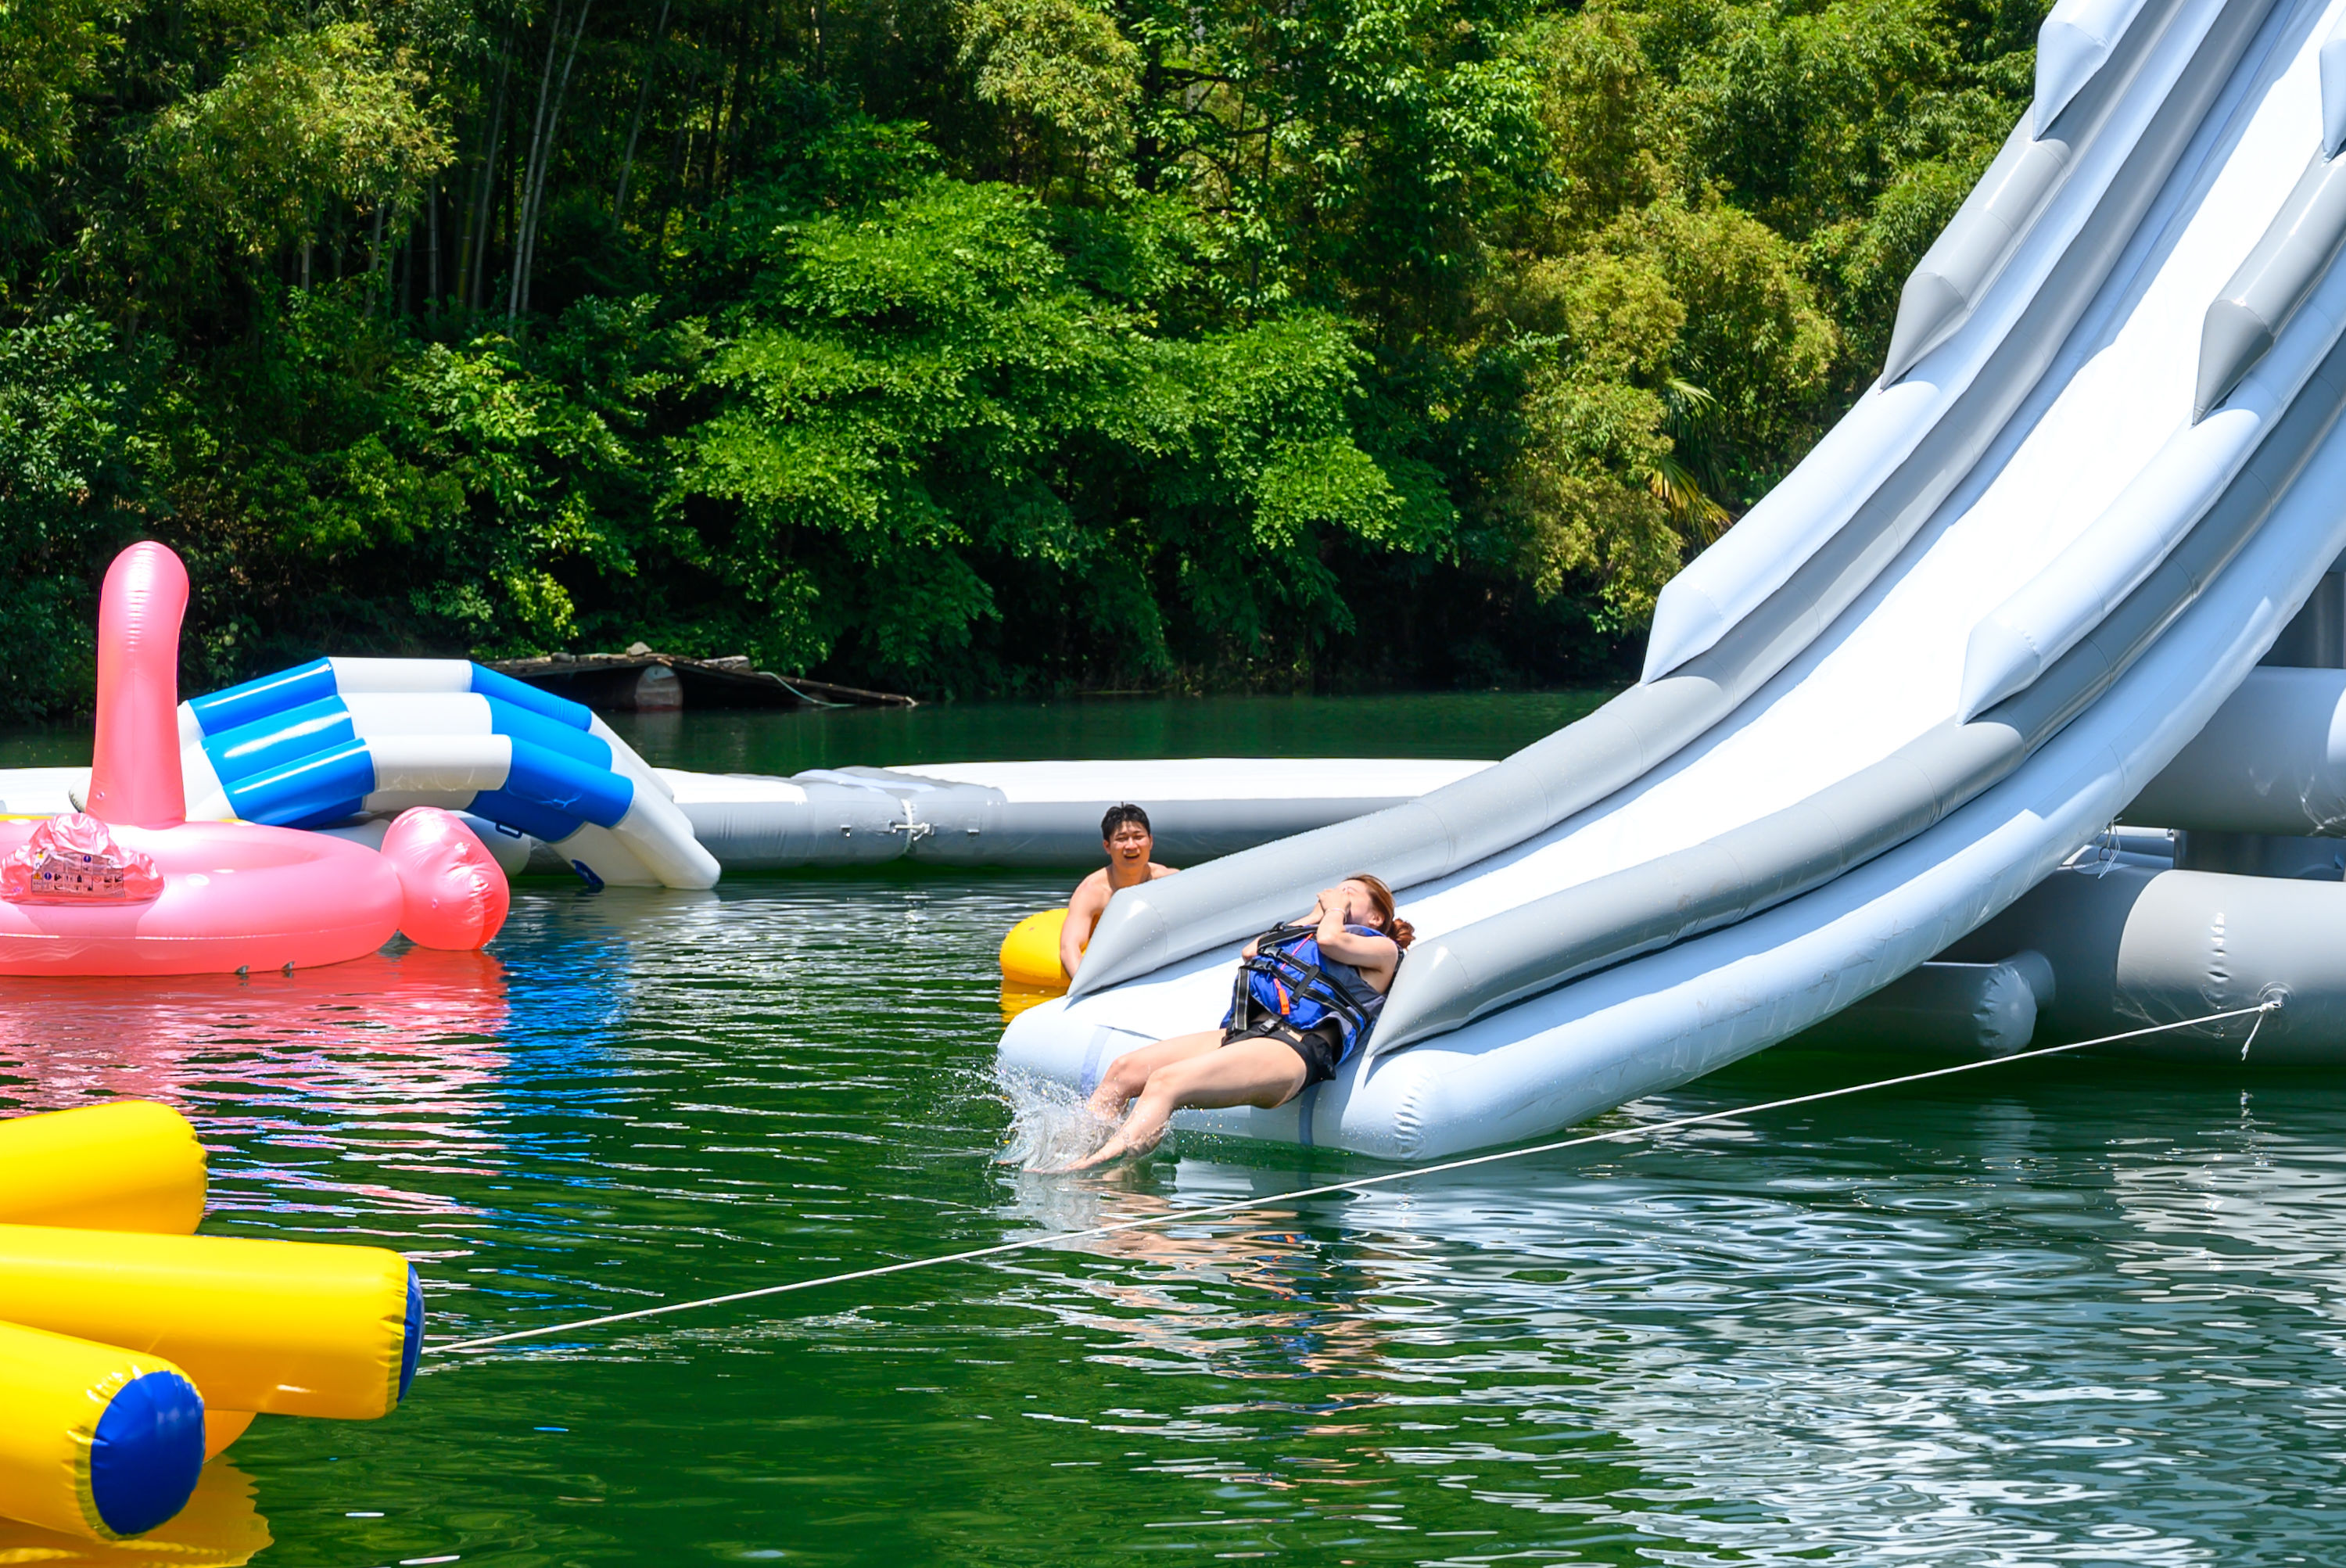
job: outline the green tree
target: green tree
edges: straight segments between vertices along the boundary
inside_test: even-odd
[[[0,711],[18,719],[56,711],[59,695],[87,691],[94,677],[92,582],[113,553],[135,539],[149,522],[148,452],[137,415],[150,368],[120,353],[106,324],[78,313],[0,331],[0,634],[13,652],[0,676]]]
[[[787,663],[819,661],[844,636],[862,642],[880,668],[910,674],[967,646],[974,625],[1005,616],[987,568],[1001,561],[1046,567],[1075,593],[1079,620],[1130,634],[1124,659],[1144,674],[1169,668],[1172,620],[1197,616],[1226,649],[1251,647],[1275,616],[1309,636],[1349,627],[1348,613],[1318,555],[1323,530],[1382,540],[1408,526],[1399,495],[1349,435],[1344,412],[1361,358],[1336,321],[1311,311],[1178,341],[1154,332],[1143,313],[1078,275],[1050,242],[1040,209],[1013,189],[938,178],[860,219],[825,218],[783,227],[738,332],[714,355],[704,379],[718,402],[683,442],[685,494],[737,506],[729,528],[703,530],[708,569],[763,608],[767,657]],[[1174,585],[1174,606],[1141,585],[1154,574]]]
[[[151,9],[127,0],[0,3],[0,615],[48,651],[0,693],[21,712],[87,700],[79,618],[112,545],[144,532],[181,547],[198,579],[189,679],[225,679],[316,650],[521,653],[634,639],[947,692],[1066,687],[1581,677],[1623,667],[1660,583],[1776,482],[1875,370],[1900,282],[2025,105],[2038,0],[1303,0],[1283,8],[1183,1],[419,0]]]

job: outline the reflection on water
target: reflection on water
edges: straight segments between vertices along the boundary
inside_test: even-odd
[[[728,1562],[1092,1563],[1263,1556],[1316,1563],[2267,1564],[2338,1562],[2333,1496],[2346,1420],[2346,1092],[2316,1077],[2058,1062],[1377,1188],[1156,1228],[428,1363],[406,1410],[363,1426],[262,1420],[235,1451],[276,1539],[262,1565],[444,1560],[526,1565]],[[6,998],[0,1095],[43,1105],[149,1087],[190,1109],[215,1151],[217,1231],[387,1239],[422,1260],[442,1339],[722,1292],[1291,1189],[1366,1168],[1291,1150],[1200,1145],[1113,1176],[1045,1179],[1000,1164],[1011,1105],[989,1072],[1000,1015],[994,950],[1011,921],[1066,892],[1053,878],[745,880],[710,895],[525,891],[491,960],[444,970],[413,952],[288,982]],[[1866,1061],[1768,1058],[1621,1113],[1648,1122],[1894,1071]]]
[[[355,1162],[429,1150],[419,1174],[493,1164],[498,1151],[479,1120],[503,1065],[509,1015],[502,962],[487,953],[409,950],[289,974],[184,976],[141,982],[0,979],[0,1081],[25,1109],[56,1109],[108,1097],[140,1096],[172,1104],[196,1120],[208,1144],[347,1152]],[[319,1178],[299,1160],[261,1164],[213,1185],[214,1204],[236,1201],[274,1213],[454,1212],[464,1207],[427,1184]],[[336,1114],[331,1130],[313,1125],[323,1108]]]
[[[49,1568],[240,1568],[272,1543],[267,1522],[255,1507],[253,1481],[231,1460],[219,1457],[206,1465],[187,1506],[170,1522],[136,1541],[101,1544],[0,1518],[0,1564],[39,1564]]]
[[[494,1046],[507,1021],[502,963],[485,952],[447,952],[413,948],[324,968],[281,973],[183,976],[147,981],[0,977],[0,1071],[18,1084],[18,1097],[29,1105],[53,1109],[100,1097],[143,1096],[186,1106],[221,1059],[266,1052],[260,1069],[275,1084],[271,1097],[352,1095],[365,1097],[374,1087],[393,1084],[427,1102],[460,1093],[491,1078],[505,1059]],[[245,1059],[239,1076],[248,1082],[254,1064]]]

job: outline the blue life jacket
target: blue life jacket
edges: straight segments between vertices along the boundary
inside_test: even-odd
[[[1340,1033],[1339,1063],[1349,1059],[1367,1039],[1385,999],[1353,965],[1322,957],[1312,923],[1278,926],[1255,940],[1256,953],[1239,962],[1231,1008],[1222,1023],[1226,1030],[1242,1019],[1250,1004],[1278,1015],[1300,1032],[1333,1020]],[[1373,928],[1348,924],[1346,930],[1361,937],[1383,935]]]

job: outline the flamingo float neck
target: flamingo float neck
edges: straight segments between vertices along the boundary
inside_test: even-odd
[[[87,811],[109,824],[155,829],[177,827],[186,820],[177,711],[177,671],[179,631],[190,588],[185,567],[176,555],[159,543],[141,542],[122,552],[111,565],[103,583],[97,635],[96,739]]]

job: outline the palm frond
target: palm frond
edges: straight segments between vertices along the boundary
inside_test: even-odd
[[[1707,493],[1694,474],[1672,454],[1665,453],[1656,459],[1647,477],[1647,489],[1668,510],[1674,524],[1697,535],[1705,545],[1715,541],[1732,521],[1730,514]]]

